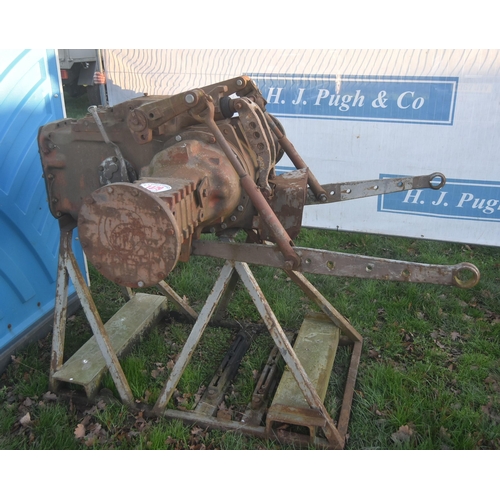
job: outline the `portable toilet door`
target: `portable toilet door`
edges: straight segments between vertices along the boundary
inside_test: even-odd
[[[4,370],[13,353],[29,341],[47,334],[52,328],[59,243],[59,225],[49,211],[41,163],[38,150],[37,137],[39,127],[49,122],[64,118],[65,111],[56,50],[52,49],[20,50],[0,49],[0,373]],[[74,252],[81,268],[85,270],[85,259],[75,233]],[[79,304],[72,284],[69,290],[68,308],[74,310]]]

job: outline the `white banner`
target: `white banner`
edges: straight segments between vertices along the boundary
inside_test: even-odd
[[[442,171],[448,182],[441,190],[418,190],[332,204],[306,207],[304,218],[304,226],[500,246],[500,147],[500,50],[348,50],[236,49],[144,50],[104,50],[110,105],[147,93],[151,95],[170,95],[244,74],[253,77],[268,102],[267,110],[278,117],[297,150],[322,184],[400,176],[423,175]],[[278,171],[292,170],[293,166],[285,156],[278,166]]]

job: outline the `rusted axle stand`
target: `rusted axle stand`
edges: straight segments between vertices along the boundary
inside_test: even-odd
[[[158,289],[175,304],[183,314],[195,322],[191,332],[174,367],[153,408],[151,413],[211,428],[236,431],[262,438],[271,438],[287,443],[337,449],[344,448],[362,345],[362,337],[352,326],[317,290],[300,272],[286,271],[291,280],[299,286],[308,297],[316,303],[329,321],[339,329],[342,335],[339,344],[352,348],[352,352],[338,425],[334,423],[315,387],[309,378],[247,264],[248,263],[227,260],[202,310],[198,314],[164,282],[159,283]],[[248,291],[276,345],[264,369],[245,414],[240,421],[229,421],[216,418],[217,408],[231,379],[226,377],[223,386],[216,387],[215,397],[213,387],[209,386],[196,408],[190,412],[167,409],[167,405],[206,328],[216,312],[220,316],[239,277]],[[71,248],[73,229],[61,229],[61,235],[53,339],[53,349],[50,372],[50,389],[62,393],[60,382],[85,385],[77,371],[69,371],[70,376],[64,373],[64,367],[76,362],[89,364],[89,360],[80,358],[77,354],[63,366],[63,359],[68,281],[71,278],[93,332],[95,341],[124,404],[131,408],[138,408],[109,336],[103,324]],[[310,408],[287,408],[281,414],[287,414],[288,423],[322,430],[324,437],[312,432],[309,436],[277,429],[260,424],[266,413],[268,399],[276,382],[276,362],[281,354]],[[233,347],[228,354],[231,359],[223,361],[223,371],[229,371],[234,375],[242,358],[250,344],[249,340],[237,337],[235,343],[245,345]],[[94,396],[97,387],[86,388],[88,396]]]

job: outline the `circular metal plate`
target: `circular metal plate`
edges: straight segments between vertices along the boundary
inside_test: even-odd
[[[153,285],[165,278],[175,266],[179,257],[182,239],[176,221],[167,204],[153,193],[135,184],[125,183],[115,183],[96,190],[83,202],[78,219],[78,230],[82,246],[88,258],[101,274],[112,281],[123,286],[134,287],[145,287]]]

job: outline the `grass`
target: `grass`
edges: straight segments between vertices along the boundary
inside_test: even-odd
[[[499,250],[495,248],[320,230],[303,229],[296,244],[302,246],[427,263],[452,264],[467,261],[474,263],[481,271],[481,282],[469,290],[441,286],[375,281],[314,275],[307,276],[328,300],[348,319],[364,338],[364,343],[349,427],[348,449],[500,449],[500,303]],[[83,405],[61,400],[48,390],[50,336],[16,354],[0,380],[0,449],[276,449],[279,445],[234,433],[183,426],[180,422],[130,412],[117,401],[113,382],[108,375],[102,385],[109,390],[94,404]],[[154,403],[190,330],[189,324],[168,320],[160,324],[125,357],[122,364],[135,398],[145,403]],[[209,327],[204,335],[169,407],[191,409],[200,395],[199,388],[207,386],[236,332],[231,329]],[[281,324],[288,331],[298,330],[305,312],[314,308],[282,271],[270,268],[252,267],[253,271]],[[217,259],[193,258],[189,263],[179,263],[168,279],[170,285],[199,312],[223,263]],[[253,392],[256,374],[265,362],[272,343],[266,332],[256,336],[224,401],[225,406],[236,419]],[[93,297],[105,322],[125,302],[119,287],[106,281],[90,266]],[[345,381],[346,350],[339,349],[325,405],[335,414],[338,410]],[[241,323],[261,321],[246,291],[239,285],[227,310],[229,318]],[[92,334],[81,310],[68,321],[66,351],[68,356]],[[83,436],[74,435],[79,428],[86,430]]]

